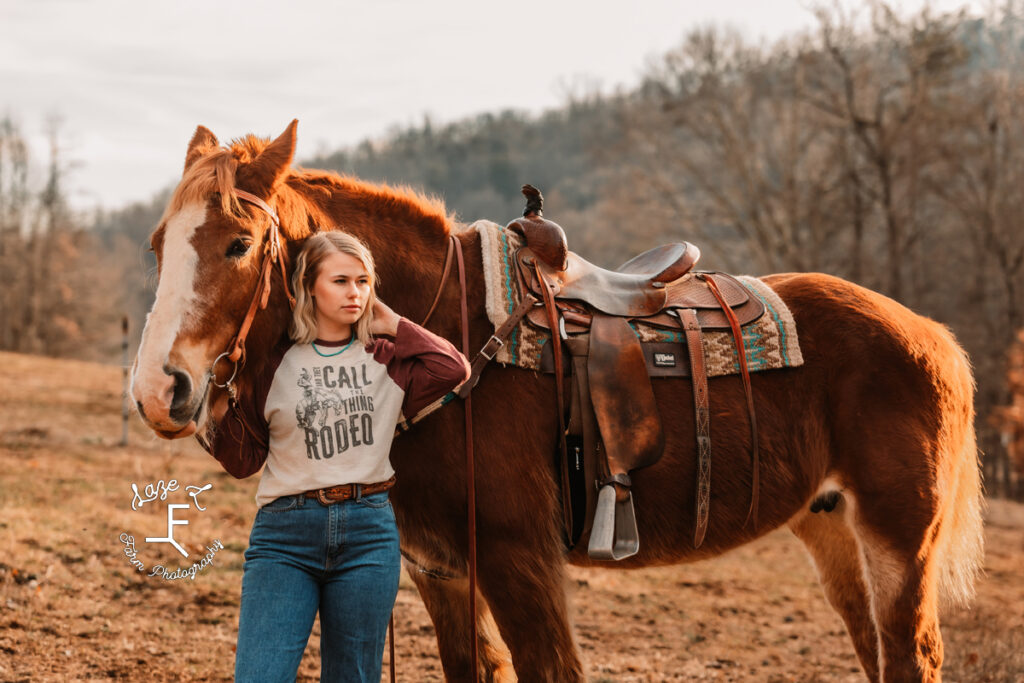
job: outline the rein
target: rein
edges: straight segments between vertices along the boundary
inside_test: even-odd
[[[456,396],[464,399],[465,430],[468,558],[470,639],[472,681],[479,680],[478,658],[478,627],[476,619],[477,568],[476,557],[475,463],[473,441],[472,405],[470,392],[478,380],[484,365],[490,360],[513,326],[511,324],[504,336],[499,332],[489,340],[474,361],[469,378],[456,390],[423,409],[403,425],[399,425],[398,432],[405,432],[412,425],[443,406]],[[443,271],[434,300],[422,325],[427,322],[436,308],[450,272],[453,252],[457,265],[460,299],[460,319],[462,354],[469,359],[469,326],[466,275],[461,243],[455,235],[450,234]],[[523,307],[523,311],[516,319],[516,323],[526,313]],[[432,573],[420,567],[420,571],[428,574]]]
[[[471,634],[471,669],[474,682],[478,680],[478,629],[476,617],[476,592],[477,588],[476,541],[475,469],[474,460],[471,395],[464,395],[465,434],[468,530],[469,611]],[[451,243],[454,247],[457,262],[460,291],[460,306],[462,341],[462,353],[468,360],[469,350],[469,333],[466,277],[461,244],[455,236],[450,235]]]

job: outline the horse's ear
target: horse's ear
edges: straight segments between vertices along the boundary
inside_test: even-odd
[[[216,137],[210,130],[199,124],[189,144],[185,164],[185,171],[187,171],[196,160],[212,149],[218,147],[219,143]]]
[[[269,145],[263,151],[254,161],[247,165],[245,173],[253,192],[263,197],[269,197],[277,184],[283,177],[291,165],[295,150],[296,140],[297,119],[294,119],[283,133]]]

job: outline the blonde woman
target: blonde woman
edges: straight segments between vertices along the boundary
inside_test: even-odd
[[[400,316],[376,298],[373,256],[358,239],[343,232],[326,232],[309,237],[297,260],[293,281],[297,301],[288,335],[239,401],[239,416],[227,411],[226,399],[212,409],[217,425],[209,450],[230,474],[241,479],[263,469],[256,496],[258,508],[245,556],[235,673],[236,681],[294,681],[317,613],[321,614],[321,681],[379,681],[386,627],[397,592],[400,567],[398,534],[387,492],[396,479],[388,457],[394,429],[401,415],[410,416],[461,383],[470,373],[466,359],[448,342]]]

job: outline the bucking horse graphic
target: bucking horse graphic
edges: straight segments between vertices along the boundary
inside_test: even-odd
[[[314,429],[314,421],[317,427],[321,428],[325,425],[328,415],[328,410],[333,409],[336,416],[341,414],[341,400],[337,395],[322,388],[314,387],[308,369],[303,369],[297,382],[298,386],[303,389],[303,397],[296,406],[296,417],[298,425],[307,430]]]

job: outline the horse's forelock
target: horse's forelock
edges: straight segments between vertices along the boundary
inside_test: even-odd
[[[161,221],[164,222],[187,206],[196,203],[206,203],[213,194],[219,193],[221,201],[221,209],[226,213],[238,212],[240,206],[233,193],[239,161],[229,149],[221,148],[196,160],[185,172],[168,203]]]
[[[313,232],[325,229],[344,228],[345,216],[333,216],[326,213],[325,199],[338,192],[370,201],[392,214],[396,210],[407,215],[410,222],[420,223],[424,218],[435,224],[438,231],[447,236],[455,219],[440,199],[422,193],[406,186],[392,186],[373,183],[333,172],[290,168],[275,188],[275,195],[271,201],[280,216],[284,237],[289,240],[301,240]],[[224,146],[212,148],[189,165],[166,207],[161,224],[186,207],[197,202],[206,203],[213,195],[219,195],[221,212],[243,218],[254,213],[238,201],[233,192],[237,182],[261,181],[245,177],[261,154],[272,142],[267,139],[247,135]]]
[[[240,215],[240,204],[233,194],[239,172],[256,160],[263,151],[270,145],[271,141],[250,134],[232,141],[226,146],[212,148],[189,165],[174,192],[164,212],[163,221],[175,214],[185,206],[197,202],[205,202],[215,194],[219,194],[222,212]]]

